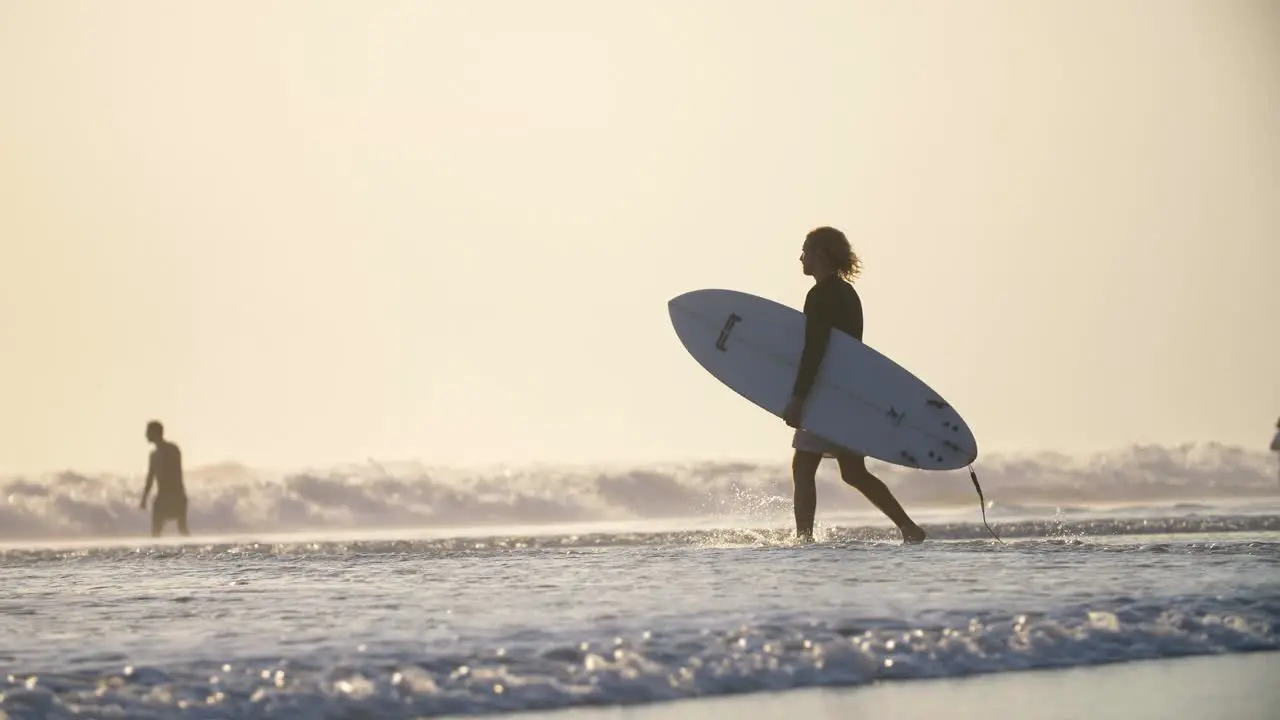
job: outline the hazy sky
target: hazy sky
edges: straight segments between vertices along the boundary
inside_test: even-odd
[[[162,418],[193,466],[226,460],[280,466],[412,457],[440,463],[789,457],[790,429],[719,384],[687,355],[668,323],[666,300],[694,287],[733,287],[799,306],[809,285],[796,260],[805,231],[826,223],[845,229],[862,255],[866,341],[913,370],[956,405],[975,429],[981,450],[1094,450],[1140,442],[1223,441],[1265,448],[1280,408],[1280,4],[1271,0],[966,1],[529,0],[446,2],[65,2],[2,0],[0,25],[0,471],[142,469],[146,419]]]

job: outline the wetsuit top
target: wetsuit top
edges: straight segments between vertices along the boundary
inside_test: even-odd
[[[837,329],[861,341],[863,330],[863,317],[860,299],[852,285],[836,274],[816,283],[807,294],[804,306],[804,314],[806,319],[805,343],[792,394],[803,398],[807,397],[818,372],[828,344],[831,329]]]
[[[155,477],[157,497],[185,497],[181,457],[181,452],[177,445],[167,441],[161,441],[150,456],[150,472]]]

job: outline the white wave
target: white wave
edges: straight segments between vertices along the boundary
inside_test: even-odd
[[[720,462],[654,464],[641,467],[535,467],[470,470],[426,467],[416,463],[370,463],[282,473],[229,464],[190,469],[187,476],[192,531],[202,534],[223,534],[581,522],[687,517],[746,516],[764,522],[786,522],[790,516],[790,471],[785,458],[772,465]],[[1280,492],[1272,455],[1214,443],[1170,447],[1142,446],[1080,458],[1051,453],[984,457],[975,467],[992,509],[1171,502],[1276,497]],[[150,514],[138,508],[142,477],[68,472],[38,476],[0,478],[0,540],[128,537],[147,533]],[[909,508],[958,506],[977,502],[966,472],[928,473],[873,462],[873,468]],[[865,510],[868,503],[858,494],[840,485],[832,461],[821,470],[819,500],[823,512]]]
[[[1168,604],[1113,604],[1045,613],[984,613],[920,624],[888,618],[790,621],[775,619],[728,628],[670,627],[637,635],[586,630],[571,644],[551,633],[533,629],[497,648],[479,647],[459,652],[434,652],[431,643],[361,645],[357,656],[326,648],[309,651],[305,657],[243,658],[36,675],[18,668],[0,681],[0,711],[19,717],[126,715],[156,717],[375,717],[475,715],[607,705],[633,707],[688,698],[814,687],[853,687],[885,682],[1094,665],[1161,658],[1271,651],[1278,649],[1273,598],[1219,597],[1212,601],[1181,597]],[[124,657],[113,652],[97,663],[103,665]]]

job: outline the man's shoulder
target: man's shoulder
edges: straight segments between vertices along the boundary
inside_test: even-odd
[[[858,292],[852,283],[842,278],[837,276],[816,284],[810,291],[833,301],[848,297],[858,298]]]
[[[829,278],[814,283],[808,292],[807,296],[816,298],[820,297],[824,298],[831,297],[840,292],[839,285],[846,284],[842,279],[836,278]]]

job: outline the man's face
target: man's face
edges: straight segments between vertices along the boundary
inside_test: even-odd
[[[803,271],[805,275],[812,276],[820,272],[823,261],[820,253],[813,248],[811,242],[806,240],[802,247],[800,259]]]

